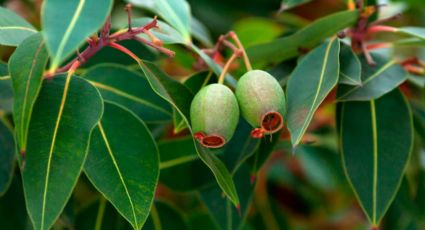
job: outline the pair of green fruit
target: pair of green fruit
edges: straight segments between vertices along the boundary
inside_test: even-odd
[[[220,148],[230,140],[236,129],[241,111],[242,115],[249,124],[254,127],[251,136],[255,138],[261,138],[266,134],[272,134],[280,130],[283,126],[283,116],[286,111],[285,96],[282,88],[276,79],[267,72],[259,70],[251,70],[244,74],[237,83],[235,94],[226,86],[221,84],[211,84],[203,88],[197,93],[192,101],[190,115],[195,138],[204,146],[208,148]]]

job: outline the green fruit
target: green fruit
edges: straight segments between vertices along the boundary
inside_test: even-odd
[[[286,111],[285,96],[282,88],[277,80],[267,72],[260,70],[251,70],[243,75],[238,82],[236,90],[236,95],[243,117],[255,128],[251,134],[253,137],[260,138],[266,134],[271,134],[280,130],[283,126],[283,117]]]
[[[210,84],[199,91],[195,96],[192,102],[190,114],[192,127],[194,133],[194,137],[199,140],[202,145],[209,148],[217,148],[221,147],[230,140],[234,133],[239,119],[239,110],[238,103],[234,94],[228,87],[220,84]]]

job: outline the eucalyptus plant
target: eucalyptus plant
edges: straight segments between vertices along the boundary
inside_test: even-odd
[[[213,39],[205,23],[215,26],[216,21],[205,22],[192,15],[191,5],[184,0],[127,0],[125,4],[117,0],[43,0],[31,23],[6,7],[0,7],[0,46],[6,50],[0,66],[0,229],[196,229],[208,227],[215,229],[282,229],[295,227],[278,214],[279,204],[288,202],[287,195],[313,196],[315,186],[328,190],[334,176],[343,175],[337,190],[348,200],[354,199],[364,214],[361,226],[374,230],[390,224],[393,210],[403,195],[405,200],[419,199],[424,196],[423,170],[418,164],[422,140],[425,136],[425,105],[414,92],[423,92],[425,64],[417,55],[404,56],[399,54],[407,47],[424,46],[425,29],[418,27],[393,27],[388,25],[404,17],[398,14],[387,18],[378,17],[383,6],[373,1],[336,1],[343,7],[308,23],[292,10],[302,6],[308,8],[310,1],[283,1],[268,17],[247,25],[248,29],[266,31],[245,35],[237,27]],[[418,190],[409,193],[408,180]],[[421,211],[412,211],[415,217],[423,215]],[[279,30],[283,26],[292,25],[292,29]],[[282,184],[291,185],[289,190],[282,189]],[[299,183],[306,179],[313,185]],[[414,224],[420,229],[420,219]],[[381,39],[390,34],[392,39]],[[38,3],[27,1],[34,7]]]

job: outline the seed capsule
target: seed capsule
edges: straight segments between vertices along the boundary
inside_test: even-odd
[[[228,87],[220,84],[210,84],[199,91],[192,101],[190,114],[192,127],[194,132],[194,137],[204,146],[208,148],[219,148],[221,147],[230,140],[234,133],[239,119],[239,110],[238,103],[234,94]]]
[[[241,111],[242,115],[255,129],[251,132],[251,136],[255,138],[261,138],[266,134],[272,134],[280,130],[283,126],[283,116],[286,111],[285,96],[282,88],[277,80],[267,72],[259,70],[252,70],[243,75],[238,82],[236,90],[236,95]]]

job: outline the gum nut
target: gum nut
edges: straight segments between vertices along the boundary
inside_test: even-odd
[[[234,94],[227,86],[220,84],[211,84],[201,89],[192,100],[190,115],[192,127],[194,133],[194,137],[199,140],[202,145],[209,148],[219,148],[221,147],[230,140],[234,133],[239,120],[239,110],[238,103]]]
[[[260,70],[252,70],[243,75],[238,82],[236,90],[236,96],[241,110],[242,116],[256,129],[252,132],[253,137],[261,138],[265,134],[271,134],[280,130],[283,126],[283,117],[286,111],[286,105],[284,91],[277,80],[267,72]]]

